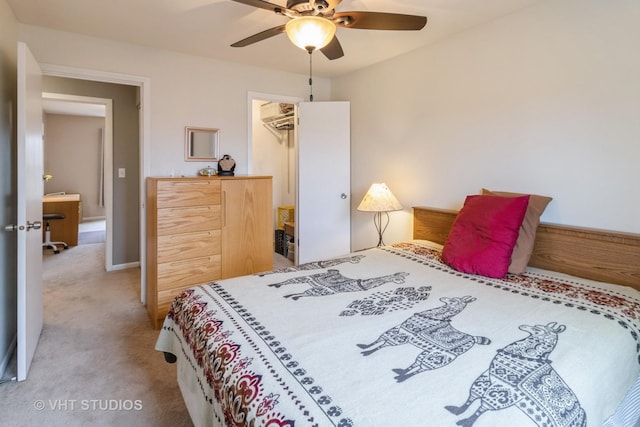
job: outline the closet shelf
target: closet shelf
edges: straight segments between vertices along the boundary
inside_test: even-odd
[[[278,131],[283,130],[292,130],[294,127],[294,111],[289,112],[271,117],[263,121],[264,126]]]
[[[269,102],[260,106],[260,113],[264,126],[271,130],[281,131],[282,130],[290,130],[294,128],[294,105],[283,103]]]

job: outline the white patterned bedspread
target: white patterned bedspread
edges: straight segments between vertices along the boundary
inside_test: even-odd
[[[640,293],[630,288],[600,283],[534,269],[499,280],[458,273],[440,262],[440,246],[426,241],[412,241],[260,275],[239,277],[188,289],[173,302],[155,349],[177,355],[179,384],[194,424],[221,426],[446,426],[601,426],[613,414],[640,374]]]

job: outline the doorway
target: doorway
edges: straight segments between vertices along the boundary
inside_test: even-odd
[[[113,270],[112,247],[112,204],[113,196],[112,191],[113,111],[111,99],[43,92],[44,123],[44,156],[45,172],[48,178],[44,184],[45,196],[52,199],[57,195],[79,194],[80,208],[77,240],[66,243],[73,244],[100,243],[105,242],[105,257],[103,261],[106,272]],[[57,225],[54,221],[52,228],[54,234]]]
[[[80,80],[110,82],[138,87],[139,100],[136,106],[139,129],[135,138],[136,159],[140,166],[135,175],[138,180],[139,194],[144,194],[143,182],[149,171],[148,156],[150,141],[150,112],[143,107],[150,101],[149,79],[117,74],[49,65],[39,65],[35,60],[24,43],[18,43],[18,113],[17,117],[18,141],[18,223],[26,224],[31,228],[36,229],[42,217],[43,174],[42,155],[42,76],[57,76]],[[40,333],[42,324],[42,235],[32,232],[27,255],[25,245],[18,236],[18,302],[17,343],[19,360],[17,379],[24,379]],[[141,302],[145,303],[145,291],[144,266],[145,243],[144,239],[145,219],[144,205],[140,203],[135,208],[137,212],[132,217],[141,219],[138,223],[140,236],[135,265],[126,265],[125,268],[142,265],[141,274]],[[20,199],[21,195],[29,196],[28,204],[38,208],[25,213],[25,199]],[[19,165],[35,166],[35,172],[27,173],[29,169]],[[29,159],[20,156],[24,152],[29,154]],[[31,146],[27,150],[27,144],[20,141],[28,141]],[[30,272],[32,277],[26,277]],[[29,185],[25,190],[25,183]],[[26,175],[29,179],[23,179]]]
[[[249,130],[249,173],[274,176],[274,209],[279,211],[293,205],[293,215],[289,212],[288,217],[294,216],[293,230],[289,233],[294,234],[295,264],[303,263],[350,253],[350,102],[305,102],[301,99],[271,95],[249,93],[248,104]],[[268,138],[257,138],[258,130],[265,124],[260,109],[263,105],[268,110],[266,116],[282,114],[288,109],[287,104],[293,104],[293,130],[286,124],[283,130],[291,133],[280,138],[280,145],[286,147],[285,161],[273,159],[281,151],[276,144],[265,150],[264,142]],[[274,227],[276,231],[283,224],[278,224],[278,212],[275,213]],[[286,194],[287,198],[275,195],[284,183],[285,189],[281,193]],[[286,174],[284,179],[277,179],[284,170]],[[295,203],[289,203],[292,197]],[[284,167],[277,166],[284,163]]]
[[[296,262],[295,245],[295,231],[296,183],[297,164],[296,159],[296,112],[297,104],[303,99],[255,93],[250,95],[249,101],[250,111],[250,139],[249,155],[250,161],[249,173],[256,175],[267,175],[273,177],[274,235],[274,268],[282,268],[292,265]]]
[[[145,266],[146,244],[145,240],[146,216],[143,199],[145,189],[144,180],[149,174],[150,126],[150,109],[144,107],[150,103],[150,78],[47,64],[43,64],[41,67],[44,77],[59,77],[73,80],[80,85],[89,85],[93,83],[111,84],[115,86],[123,86],[134,87],[136,91],[134,106],[137,125],[135,134],[128,140],[136,142],[130,145],[134,152],[135,167],[124,171],[119,176],[135,178],[135,192],[137,203],[130,203],[132,199],[119,199],[114,188],[112,206],[117,203],[119,217],[113,216],[111,250],[106,256],[112,258],[111,270],[140,267],[141,272],[140,285],[140,299],[142,303],[146,304],[146,276]],[[115,169],[119,171],[121,158],[127,159],[127,153],[120,153],[114,156],[113,163]],[[114,180],[105,174],[105,185],[109,182],[120,185],[124,180]],[[136,236],[135,245],[127,244],[127,237]],[[122,219],[133,225],[133,229],[126,229]],[[124,212],[125,205],[128,210]],[[114,117],[119,113],[114,112]],[[55,90],[59,93],[64,91]]]

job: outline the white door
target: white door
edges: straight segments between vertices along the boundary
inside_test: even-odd
[[[17,303],[17,329],[17,379],[21,381],[26,379],[40,336],[43,324],[42,279],[42,210],[43,180],[43,154],[42,77],[40,68],[27,46],[23,43],[18,43],[17,131],[17,224],[18,228],[17,245]]]
[[[296,260],[298,264],[349,253],[351,248],[350,223],[350,102],[301,102],[298,106],[298,177],[296,214]]]

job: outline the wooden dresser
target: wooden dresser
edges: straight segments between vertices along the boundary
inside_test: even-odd
[[[247,177],[173,178],[147,178],[147,310],[156,329],[160,327],[174,297],[184,289],[192,286],[225,278],[251,274],[272,269],[273,249],[272,177],[251,176]]]

